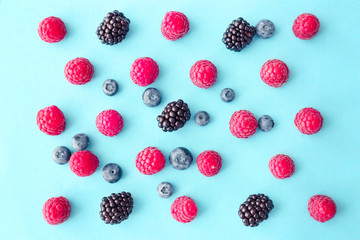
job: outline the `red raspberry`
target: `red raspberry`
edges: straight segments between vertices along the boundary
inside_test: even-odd
[[[110,109],[111,110],[105,110],[103,111],[97,116],[96,121],[96,127],[98,128],[99,132],[107,136],[111,137],[115,136],[120,133],[123,127],[123,119],[121,115],[121,114],[114,110]]]
[[[264,63],[260,71],[260,76],[263,82],[272,87],[278,88],[280,87],[287,82],[290,72],[287,66],[283,61],[275,59],[271,59]]]
[[[71,84],[78,85],[82,85],[88,83],[92,78],[94,72],[94,68],[93,66],[88,59],[79,57],[81,58],[76,58],[71,60],[67,63],[65,67],[64,72],[66,78]]]
[[[51,16],[46,18],[41,21],[38,27],[38,33],[41,39],[46,42],[51,43],[53,43],[61,41],[65,36],[67,32],[64,22],[59,18]]]
[[[301,39],[304,40],[308,40],[313,38],[318,33],[320,25],[320,23],[318,19],[315,15],[307,13],[306,13],[299,15],[295,20],[292,28],[296,37]]]
[[[44,218],[48,223],[52,225],[56,225],[65,222],[69,217],[71,213],[71,206],[69,201],[65,198],[61,196],[59,197],[54,197],[47,200],[43,206],[42,212]]]
[[[319,222],[325,222],[331,219],[335,216],[337,208],[335,203],[330,197],[323,195],[314,195],[309,199],[308,204],[308,210],[312,218]]]
[[[85,150],[83,151],[79,151],[74,153],[71,157],[69,161],[69,165],[71,170],[72,171],[77,175],[81,177],[84,177],[92,175],[95,172],[99,165],[99,161],[96,155],[94,155],[91,151]]]
[[[296,114],[294,122],[299,131],[304,134],[310,135],[319,132],[322,127],[323,122],[323,118],[319,111],[313,108],[303,108]]]
[[[258,123],[255,117],[250,111],[246,110],[241,110],[234,112],[234,113],[231,117],[229,124],[230,131],[235,137],[240,138],[248,138],[253,135],[256,131],[258,126]]]
[[[136,85],[141,86],[147,86],[151,84],[155,81],[159,74],[159,68],[156,62],[151,58],[147,57],[143,57],[135,60],[131,66],[130,72],[130,76],[132,80]]]
[[[292,176],[295,170],[295,166],[293,161],[289,156],[282,154],[278,154],[271,158],[269,162],[269,168],[271,172],[274,176],[275,178],[280,179],[288,178],[288,177]]]
[[[173,41],[177,40],[182,37],[188,32],[190,27],[188,19],[183,13],[174,11],[171,11],[166,13],[162,22],[161,27],[161,31],[164,37],[169,40]]]
[[[199,60],[191,67],[190,72],[190,77],[193,84],[201,88],[207,89],[215,84],[217,77],[217,69],[215,65],[209,61],[207,60]]]
[[[160,171],[164,168],[165,164],[165,158],[163,154],[160,150],[155,147],[147,147],[141,151],[137,154],[135,162],[136,164],[136,168],[143,174],[148,175],[152,175],[159,172]]]
[[[53,105],[52,106],[46,107],[38,112],[36,120],[40,130],[45,133],[49,135],[58,135],[62,133],[65,129],[66,124],[64,114],[57,106]]]
[[[198,209],[194,201],[194,200],[189,197],[185,196],[181,196],[181,197],[176,198],[172,205],[171,206],[171,214],[175,220],[182,223],[186,223],[190,222],[196,217]]]
[[[221,157],[217,152],[210,150],[201,153],[197,158],[196,163],[199,170],[204,176],[209,177],[216,175],[220,170],[222,165],[222,161]]]

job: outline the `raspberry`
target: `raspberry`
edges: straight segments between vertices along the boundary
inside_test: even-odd
[[[295,166],[293,161],[289,156],[282,154],[278,154],[271,158],[269,162],[269,168],[271,172],[274,176],[275,178],[280,179],[288,178],[288,177],[292,176],[295,170]]]
[[[45,133],[49,135],[58,135],[62,133],[65,129],[66,124],[64,114],[57,106],[53,105],[52,106],[46,107],[38,112],[36,120],[40,130]]]
[[[283,61],[275,59],[271,59],[264,63],[260,71],[260,76],[263,82],[272,87],[278,88],[280,87],[287,82],[290,72],[287,66]]]
[[[337,208],[335,203],[330,197],[323,195],[314,195],[309,199],[308,204],[308,210],[312,218],[319,222],[325,222],[331,219],[335,216]]]
[[[115,136],[120,133],[123,127],[123,119],[121,115],[121,114],[114,110],[110,109],[111,110],[105,110],[103,111],[97,116],[96,121],[96,127],[98,128],[99,132],[107,136],[111,137]]]
[[[217,69],[215,65],[214,64],[207,60],[198,60],[191,68],[190,73],[190,77],[193,84],[201,88],[207,89],[215,84],[217,77]]]
[[[296,114],[294,122],[299,131],[304,134],[311,135],[316,133],[319,132],[322,127],[323,122],[323,118],[319,111],[313,108],[303,108]]]
[[[161,27],[161,31],[163,36],[167,39],[173,41],[177,40],[182,37],[188,32],[190,27],[188,19],[183,13],[174,11],[171,11],[166,13],[162,22]]]
[[[320,25],[320,23],[318,19],[315,15],[309,13],[305,13],[300,15],[294,21],[292,29],[296,37],[303,40],[308,40],[313,38],[318,33]]]
[[[41,21],[38,27],[38,33],[41,39],[46,42],[51,43],[53,43],[61,41],[65,36],[67,32],[66,27],[63,21],[59,18],[51,16],[46,18]]]
[[[231,117],[229,124],[230,131],[235,137],[240,138],[248,138],[253,135],[256,131],[258,124],[257,120],[251,112],[247,110],[241,110],[234,112],[234,113]]]
[[[194,200],[189,197],[185,196],[181,196],[181,197],[176,198],[172,205],[171,206],[171,214],[175,220],[182,223],[186,223],[190,222],[196,217],[198,209],[194,201]]]
[[[69,165],[71,170],[72,171],[77,175],[81,177],[84,177],[92,175],[95,172],[99,165],[99,161],[96,155],[95,155],[90,151],[87,150],[83,151],[79,151],[74,153],[71,157],[69,161]]]
[[[141,86],[147,86],[151,84],[155,81],[159,74],[159,68],[156,62],[151,58],[147,57],[143,57],[135,60],[131,66],[130,72],[130,76],[132,80],[136,85]]]
[[[71,84],[78,85],[82,85],[88,83],[92,78],[94,72],[94,68],[93,66],[88,59],[79,57],[81,58],[76,58],[71,60],[67,63],[65,67],[64,72],[66,78]]]
[[[216,175],[220,170],[222,165],[222,161],[221,157],[217,152],[210,150],[202,152],[197,158],[196,161],[197,166],[199,170],[204,176],[209,177]]]
[[[71,206],[69,201],[65,198],[61,196],[59,197],[54,197],[47,200],[43,206],[42,212],[43,214],[44,219],[51,225],[57,225],[66,221],[69,217],[71,213]]]
[[[135,162],[136,164],[136,168],[143,174],[148,175],[152,175],[159,172],[160,171],[164,168],[165,164],[165,158],[163,154],[160,150],[155,147],[147,147],[141,151],[137,154]]]

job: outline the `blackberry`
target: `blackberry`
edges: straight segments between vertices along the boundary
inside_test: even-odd
[[[175,131],[183,127],[185,124],[190,118],[191,114],[187,104],[182,101],[184,100],[179,99],[178,101],[174,101],[169,103],[165,108],[162,113],[162,114],[157,117],[158,125],[165,132],[170,132]]]
[[[126,36],[129,30],[129,28],[130,20],[124,16],[124,14],[116,10],[112,11],[114,12],[109,12],[102,22],[101,22],[99,27],[97,29],[96,34],[103,44],[110,45],[112,45],[120,43]]]
[[[107,197],[103,197],[100,206],[101,209],[99,213],[100,215],[101,220],[102,220],[107,224],[118,224],[127,219],[130,214],[131,214],[133,207],[133,198],[132,198],[130,193],[128,192],[122,192],[117,194],[113,193],[109,196]]]
[[[226,30],[224,34],[223,33],[223,37],[222,41],[226,46],[226,48],[231,50],[232,51],[239,52],[249,44],[251,43],[252,39],[256,33],[256,29],[250,25],[247,21],[240,17],[232,22]]]
[[[246,201],[242,204],[241,204],[238,212],[239,216],[242,220],[243,224],[246,226],[255,227],[259,225],[262,221],[268,219],[268,216],[270,212],[274,207],[272,200],[267,196],[263,194],[253,194],[248,197]]]

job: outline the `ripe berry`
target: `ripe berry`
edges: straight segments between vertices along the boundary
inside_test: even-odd
[[[163,20],[162,19],[161,29],[162,35],[167,39],[173,41],[177,40],[185,35],[189,30],[190,29],[189,22],[188,18],[183,13],[174,11],[171,11],[166,13]]]
[[[89,143],[89,138],[86,134],[80,133],[81,134],[76,134],[72,139],[72,147],[77,151],[84,150],[88,147]]]
[[[176,198],[172,205],[171,206],[171,214],[173,218],[177,221],[182,223],[186,223],[190,222],[196,217],[198,210],[194,200],[189,197],[185,196],[181,196],[181,197]]]
[[[331,219],[335,216],[337,209],[335,202],[329,197],[324,195],[314,195],[309,199],[308,204],[308,210],[310,214],[311,217],[317,221],[323,223]]]
[[[66,27],[63,21],[59,18],[51,16],[46,18],[41,21],[38,27],[38,33],[41,39],[46,42],[51,43],[53,43],[61,41],[65,36],[67,32]]]
[[[255,133],[258,126],[258,123],[255,117],[250,111],[246,110],[241,110],[234,112],[234,113],[231,117],[229,124],[230,131],[235,137],[240,138],[248,138],[254,134]]]
[[[323,123],[323,118],[319,111],[313,108],[303,108],[296,114],[294,122],[299,131],[304,134],[311,135],[316,133],[319,132],[322,127]]]
[[[260,130],[265,131],[263,132],[267,132],[271,130],[274,126],[274,122],[272,118],[271,117],[267,115],[264,115],[259,118],[258,123]]]
[[[108,80],[105,80],[102,86],[102,89],[105,94],[109,96],[112,96],[116,94],[118,90],[118,84],[115,80],[111,79],[106,79]]]
[[[52,157],[55,162],[62,165],[62,164],[66,164],[69,160],[71,156],[71,152],[70,151],[67,147],[63,146],[58,146],[53,150]]]
[[[222,165],[222,161],[221,157],[217,152],[210,150],[202,152],[197,158],[196,161],[197,166],[199,170],[203,175],[207,177],[211,177],[219,173],[220,170]]]
[[[223,35],[223,39],[222,40],[226,47],[228,49],[232,51],[239,52],[248,45],[250,44],[256,32],[255,28],[251,26],[250,25],[247,21],[240,17],[232,22],[228,27]]]
[[[293,161],[289,156],[282,154],[278,154],[271,158],[268,165],[271,173],[273,174],[275,178],[280,179],[284,179],[289,177],[292,176],[295,170],[295,166]]]
[[[190,118],[191,114],[188,105],[180,99],[179,100],[171,102],[166,106],[161,114],[157,116],[158,126],[165,132],[170,132],[175,131],[183,127]]]
[[[161,97],[162,99],[161,93],[155,88],[147,88],[144,92],[142,96],[142,99],[145,105],[149,107],[154,107],[158,106],[161,102]]]
[[[272,37],[275,32],[275,25],[270,20],[264,19],[260,21],[259,21],[256,26],[256,33],[259,37],[264,39]]]
[[[118,135],[121,131],[123,127],[123,119],[121,115],[121,114],[114,110],[110,109],[111,110],[105,110],[103,111],[97,116],[96,121],[96,127],[98,128],[99,132],[106,136],[112,137]]]
[[[235,91],[234,93],[233,89],[229,88],[226,88],[222,90],[220,94],[221,99],[225,102],[230,102],[234,100],[235,96]]]
[[[83,85],[89,82],[92,78],[94,72],[94,68],[93,66],[88,59],[79,57],[81,58],[76,58],[71,60],[67,63],[65,67],[64,72],[66,78],[71,84],[78,85]]]
[[[51,225],[57,225],[64,222],[70,217],[71,211],[71,206],[69,201],[65,198],[61,196],[59,197],[54,197],[47,200],[43,206],[42,212],[43,214],[44,219]]]
[[[214,85],[216,81],[217,77],[217,69],[215,65],[209,61],[207,60],[199,60],[191,67],[190,72],[190,78],[194,85],[198,86],[198,87],[206,89]]]
[[[263,194],[254,194],[249,196],[245,202],[241,204],[239,209],[238,214],[242,221],[245,226],[255,227],[259,225],[262,221],[267,220],[269,214],[274,207],[272,200],[267,196]]]
[[[165,167],[165,158],[163,154],[160,150],[155,147],[147,147],[138,153],[135,160],[136,168],[143,174],[148,175],[152,175],[159,172],[160,171]]]
[[[107,224],[113,225],[114,224],[118,224],[127,219],[132,212],[134,202],[132,197],[130,193],[128,192],[122,192],[117,194],[113,193],[109,196],[105,197],[102,198],[102,201],[100,205],[100,212],[99,212],[101,220],[102,220]]]
[[[320,25],[320,23],[318,19],[315,15],[308,13],[303,13],[296,18],[293,24],[293,25],[292,29],[296,37],[303,40],[308,40],[313,38],[318,33]]]
[[[168,198],[171,197],[174,191],[174,189],[171,183],[167,182],[161,182],[157,187],[157,191],[160,197],[164,198]]]
[[[125,17],[123,13],[116,10],[112,11],[114,12],[109,12],[106,17],[104,17],[103,21],[102,21],[97,29],[96,33],[99,39],[104,44],[108,45],[112,45],[117,44],[124,40],[129,30],[130,19],[129,21],[129,19]]]
[[[205,111],[200,111],[195,115],[194,119],[196,124],[200,126],[204,126],[208,124],[210,120],[210,115]]]
[[[184,170],[190,167],[191,164],[193,160],[193,157],[190,151],[187,149],[183,147],[178,147],[176,148],[170,152],[169,159],[170,164],[176,169],[180,170]]]
[[[148,57],[143,57],[135,60],[131,66],[130,72],[130,76],[132,80],[135,84],[139,86],[143,86],[143,87],[151,84],[156,80],[159,74],[159,68],[156,62],[152,59]]]
[[[264,63],[260,71],[260,76],[263,82],[272,87],[278,88],[280,87],[288,81],[289,76],[290,72],[287,66],[283,61],[275,59],[271,59]]]
[[[83,151],[79,151],[74,153],[71,157],[69,163],[70,169],[77,175],[81,177],[84,177],[92,175],[95,172],[99,165],[99,161],[96,155],[95,155],[91,152],[87,150]]]
[[[122,175],[122,171],[120,166],[114,163],[109,163],[104,166],[102,170],[102,173],[104,180],[110,183],[114,183],[119,181]]]
[[[64,114],[57,106],[53,105],[52,106],[46,107],[38,112],[37,115],[36,121],[38,126],[41,131],[49,135],[58,135],[62,133],[65,129],[66,124]]]

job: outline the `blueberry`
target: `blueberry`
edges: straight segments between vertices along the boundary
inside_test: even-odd
[[[274,122],[272,118],[271,117],[267,115],[264,115],[260,117],[258,121],[259,128],[263,131],[266,132],[270,131],[273,127],[274,126]]]
[[[204,126],[208,124],[210,120],[210,118],[209,114],[205,111],[198,111],[200,112],[196,113],[195,117],[194,120],[195,118],[195,123],[200,126]]]
[[[270,20],[264,19],[260,21],[259,21],[256,26],[256,33],[259,37],[264,39],[272,37],[275,31],[275,25]]]
[[[120,166],[114,163],[109,163],[104,166],[102,170],[102,173],[104,180],[110,183],[114,183],[120,180],[120,179],[122,175],[122,171]]]
[[[81,134],[76,134],[72,139],[72,147],[77,151],[85,150],[88,147],[89,143],[89,138],[86,134],[80,133]]]
[[[56,163],[61,164],[66,164],[69,160],[71,156],[71,152],[70,151],[67,147],[63,146],[59,146],[55,148],[52,154],[53,159]]]
[[[108,79],[104,81],[102,88],[104,93],[109,96],[112,96],[116,94],[118,90],[118,84],[115,80],[111,79]]]
[[[233,90],[234,89],[228,88],[226,88],[222,90],[220,95],[222,100],[225,102],[229,102],[233,101],[234,97],[235,99],[235,94]]]
[[[183,147],[178,147],[176,148],[170,152],[169,159],[170,164],[176,169],[181,170],[183,170],[189,168],[193,160],[193,158],[191,152],[187,149]]]
[[[142,96],[143,101],[145,105],[150,107],[154,107],[158,106],[161,102],[161,97],[162,99],[161,93],[155,88],[147,88],[144,92]]]
[[[162,182],[158,185],[157,190],[157,191],[160,197],[164,198],[168,198],[173,195],[174,189],[171,183],[167,182]]]

